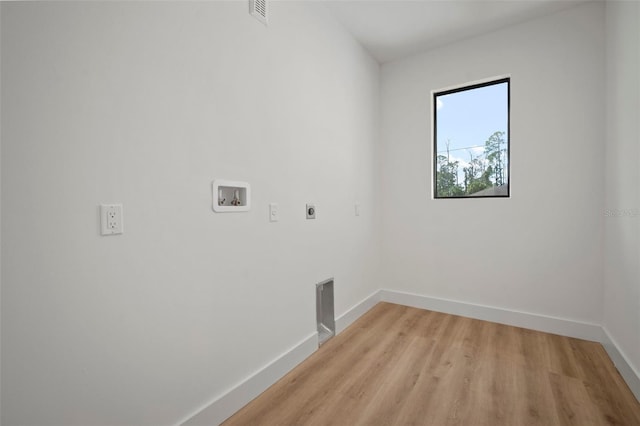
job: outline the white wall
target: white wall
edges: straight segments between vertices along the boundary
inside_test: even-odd
[[[2,207],[2,199],[1,195],[2,181],[1,177],[2,175],[2,159],[2,120],[0,119],[0,308],[2,305],[2,260],[2,247],[1,240],[2,242],[1,231],[2,227],[1,225],[2,221],[1,217]],[[2,413],[2,373],[1,369],[2,357],[2,340],[0,337],[0,423],[1,425]],[[2,58],[0,54],[0,99],[2,99],[2,77],[1,79],[2,71],[2,65],[1,67]],[[2,329],[2,316],[0,312],[0,334]],[[0,7],[0,26],[2,21],[2,7]],[[2,32],[0,28],[0,47],[2,44]],[[0,117],[2,116],[1,109],[2,111],[2,102],[0,102]]]
[[[385,287],[415,294],[599,324],[602,316],[603,236],[604,34],[604,8],[602,4],[588,4],[550,16],[454,44],[413,57],[385,64],[382,68],[381,81],[384,202],[383,268]],[[482,79],[511,74],[511,199],[431,200],[431,91]]]
[[[113,3],[2,3],[2,424],[154,425],[175,423],[224,392],[315,331],[315,282],[335,276],[337,316],[379,288],[377,277],[377,135],[379,66],[317,5],[273,1],[269,28],[249,16],[246,2]],[[215,214],[211,208],[211,181],[215,178],[243,180],[252,183],[253,210],[240,214]],[[99,237],[98,204],[123,202],[125,232],[122,236]],[[268,223],[268,202],[279,202],[281,221]],[[304,217],[305,202],[317,203],[317,220],[308,222]],[[354,216],[354,201],[362,204],[362,216]]]
[[[605,248],[604,327],[631,368],[635,370],[636,380],[630,384],[640,399],[640,307],[640,203],[639,196],[640,174],[638,168],[640,161],[640,4],[636,2],[607,2],[606,14],[607,48],[607,89],[606,176],[605,229],[606,233]]]

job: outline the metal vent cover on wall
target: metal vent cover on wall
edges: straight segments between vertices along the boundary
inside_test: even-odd
[[[267,26],[268,18],[268,7],[267,0],[249,0],[250,14]]]
[[[336,334],[335,318],[334,313],[334,282],[333,278],[331,278],[317,284],[316,285],[316,307],[317,329],[319,341],[319,346],[324,343]]]

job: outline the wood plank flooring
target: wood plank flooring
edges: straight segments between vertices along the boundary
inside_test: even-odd
[[[387,303],[380,303],[340,334],[329,341],[300,365],[225,422],[224,426],[243,425],[337,425],[341,426],[362,425],[480,426],[557,425],[593,426],[602,425],[640,426],[640,405],[622,379],[601,345],[597,343]]]

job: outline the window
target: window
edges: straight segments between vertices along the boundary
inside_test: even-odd
[[[434,148],[433,165],[434,176],[433,183],[434,198],[510,197],[509,180],[510,175],[509,162],[509,120],[510,78],[501,79],[433,93],[434,128],[433,143]]]

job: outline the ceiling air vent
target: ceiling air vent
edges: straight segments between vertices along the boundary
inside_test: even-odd
[[[268,20],[267,0],[249,0],[250,10],[250,14],[261,22],[266,25]]]

